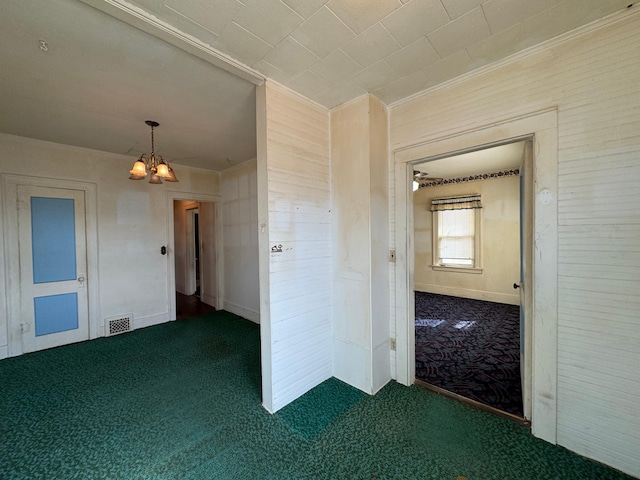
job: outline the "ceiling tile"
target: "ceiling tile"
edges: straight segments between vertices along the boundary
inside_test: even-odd
[[[327,108],[332,108],[362,95],[366,93],[366,90],[362,87],[356,84],[352,80],[348,80],[334,87],[333,87],[317,97],[317,101]]]
[[[312,15],[328,1],[326,0],[283,0],[286,4],[304,18],[308,18]]]
[[[472,60],[466,50],[459,50],[458,52],[431,65],[425,68],[425,71],[429,77],[436,83],[440,83],[456,77],[470,70],[472,66]]]
[[[291,80],[292,76],[283,71],[267,62],[265,60],[261,60],[253,66],[257,70],[261,73],[270,78],[278,82],[283,84],[287,84]]]
[[[353,81],[368,91],[373,91],[379,89],[384,85],[393,81],[400,77],[399,75],[388,66],[384,61],[380,61],[357,74],[353,77]]]
[[[461,49],[478,42],[490,36],[491,32],[485,18],[481,7],[478,7],[444,26],[427,36],[433,46],[442,58],[446,57],[456,52]]]
[[[310,70],[316,73],[323,78],[333,84],[337,84],[343,81],[362,70],[362,67],[350,57],[341,50],[336,50],[323,59],[312,66],[311,66]]]
[[[385,58],[386,63],[401,76],[405,76],[441,59],[440,57],[424,35],[411,44]]]
[[[273,46],[277,45],[305,20],[280,0],[245,0],[245,5],[240,11],[237,17],[234,21],[244,28]]]
[[[299,93],[308,97],[309,98],[314,98],[319,94],[331,88],[331,84],[313,72],[308,70],[307,70],[292,80],[288,85],[290,87]]]
[[[264,60],[279,69],[292,76],[300,74],[310,66],[318,61],[319,57],[314,54],[299,43],[289,37],[287,37],[264,57]]]
[[[220,46],[224,52],[229,54],[235,58],[251,66],[261,59],[273,47],[235,23],[231,22],[223,31],[218,40]]]
[[[339,18],[357,34],[361,33],[385,17],[403,4],[398,0],[330,0],[327,5]]]
[[[420,70],[401,78],[387,85],[381,89],[374,92],[374,94],[387,103],[391,103],[424,90],[434,85],[435,81],[431,80],[424,70]]]
[[[360,35],[344,46],[342,50],[365,68],[396,51],[400,49],[399,45],[381,24],[377,24]]]
[[[527,0],[488,0],[482,7],[489,25],[493,33],[497,33],[506,29],[518,23],[526,18],[537,14],[558,4],[560,0],[539,0],[535,1]]]
[[[237,0],[220,0],[216,2],[216,9],[211,9],[209,4],[205,2],[187,2],[176,0],[169,0],[165,2],[165,7],[175,14],[178,14],[210,31],[220,35],[224,29],[234,18],[242,7],[242,3]]]
[[[291,34],[292,37],[317,55],[323,58],[350,40],[355,37],[354,33],[337,17],[327,8],[323,7],[306,21]]]
[[[626,7],[630,2],[626,0],[566,0],[555,7],[547,10],[524,21],[525,30],[529,36],[539,42],[548,39],[615,12]]]
[[[452,19],[459,17],[472,10],[487,0],[442,0],[444,7]],[[536,0],[530,0],[533,1],[538,1]]]
[[[448,23],[450,19],[440,1],[441,0],[411,0],[382,20],[382,23],[393,36],[401,45],[406,46],[420,37],[427,34]]]
[[[501,59],[519,51],[532,45],[533,43],[526,35],[523,25],[519,23],[506,30],[491,36],[477,43],[466,48],[466,50],[474,61],[475,66],[484,65]]]

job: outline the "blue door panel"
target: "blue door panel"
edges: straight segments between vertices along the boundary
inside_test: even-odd
[[[58,198],[32,197],[31,202],[33,269],[34,283],[41,283],[76,280],[76,252],[74,199]]]
[[[35,324],[36,336],[39,336],[71,330],[78,328],[78,304],[77,293],[63,294],[39,297],[34,297]]]

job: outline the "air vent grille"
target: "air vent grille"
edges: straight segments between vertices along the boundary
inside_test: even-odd
[[[108,319],[108,334],[109,336],[127,332],[131,330],[131,316],[122,316],[120,317]]]

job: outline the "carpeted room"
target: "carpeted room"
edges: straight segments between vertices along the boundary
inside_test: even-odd
[[[0,479],[64,478],[195,479],[398,478],[455,479],[459,476],[483,480],[512,478],[613,479],[632,478],[533,437],[526,428],[416,387],[405,387],[393,382],[373,397],[331,378],[272,416],[261,407],[260,391],[259,326],[223,310],[203,316],[146,328],[122,335],[75,344],[3,360],[0,364],[3,391],[0,397]]]

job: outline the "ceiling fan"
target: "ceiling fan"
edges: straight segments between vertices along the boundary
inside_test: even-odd
[[[436,182],[443,180],[443,178],[434,177],[430,177],[428,173],[426,172],[422,172],[414,169],[413,173],[413,177],[414,181],[419,183]]]

